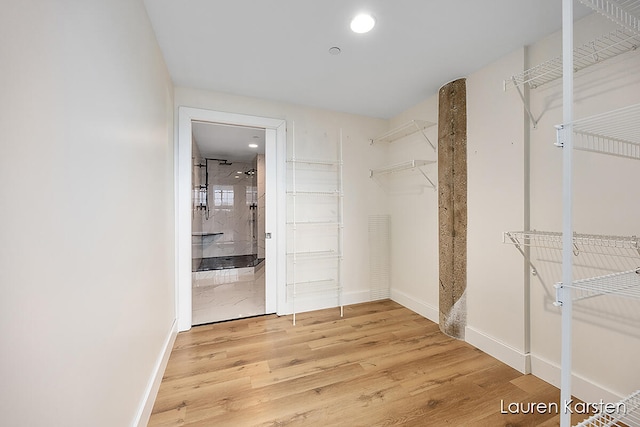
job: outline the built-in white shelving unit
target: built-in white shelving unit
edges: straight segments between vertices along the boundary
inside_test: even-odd
[[[289,237],[289,246],[287,255],[289,268],[287,287],[287,299],[291,300],[293,315],[293,324],[296,325],[296,313],[301,302],[323,299],[334,299],[340,310],[340,316],[343,316],[342,287],[343,234],[342,132],[335,144],[336,159],[316,159],[305,157],[297,157],[297,149],[294,131],[291,158],[287,160],[291,177],[291,183],[287,193],[291,209],[288,215],[287,225]]]
[[[397,141],[414,134],[419,133],[433,150],[436,151],[436,147],[430,140],[424,131],[436,125],[436,123],[422,120],[413,120],[380,136],[371,140],[371,144],[386,143],[391,143]],[[375,169],[370,169],[369,176],[375,179],[397,173],[408,171],[416,171],[420,173],[428,183],[428,187],[436,189],[436,185],[426,172],[425,168],[438,162],[434,160],[411,159],[406,161],[390,165],[386,165]]]
[[[604,295],[640,299],[640,267],[634,269],[573,281],[573,257],[584,251],[612,255],[611,249],[621,249],[635,251],[639,256],[638,237],[602,236],[573,233],[573,150],[576,149],[640,160],[640,105],[635,105],[579,120],[573,119],[573,73],[592,64],[635,49],[640,43],[638,25],[640,14],[640,0],[578,0],[622,26],[622,29],[573,50],[573,0],[563,0],[563,28],[562,35],[563,53],[561,57],[514,76],[510,80],[524,98],[518,87],[527,83],[532,89],[562,76],[563,82],[563,124],[557,126],[558,138],[556,145],[563,148],[563,204],[562,233],[533,231],[504,232],[503,242],[514,244],[524,255],[523,246],[535,246],[562,250],[562,281],[556,285],[556,305],[562,307],[561,380],[560,406],[572,399],[572,317],[574,301]],[[640,426],[640,390],[619,402],[625,410],[612,413],[603,411],[582,422],[577,426]],[[571,423],[571,411],[562,411],[560,418],[560,427],[568,427]]]

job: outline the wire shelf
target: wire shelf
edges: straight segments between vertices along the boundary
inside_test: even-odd
[[[640,389],[614,405],[615,410],[607,411],[606,409],[576,425],[575,427],[640,427]]]
[[[307,295],[314,294],[317,299],[317,293],[321,293],[329,291],[336,291],[341,289],[341,285],[333,279],[320,279],[322,280],[300,281],[295,283],[287,283],[287,288],[291,295]]]
[[[331,221],[318,221],[307,220],[303,221],[294,221],[296,222],[289,221],[288,220],[287,225],[292,226],[313,226],[336,227],[340,227],[343,225],[339,222]]]
[[[422,120],[413,120],[371,140],[372,144],[384,142],[386,143],[390,143],[405,137],[425,130],[436,125],[436,123]]]
[[[428,187],[429,187],[435,190],[436,186],[435,182],[420,168],[424,166],[437,163],[437,161],[427,160],[410,160],[404,162],[380,168],[376,169],[371,169],[369,173],[370,178],[376,178],[376,177],[408,170],[418,170],[428,183]],[[386,187],[378,179],[377,181],[384,187]]]
[[[427,165],[437,163],[436,161],[426,160],[410,160],[404,162],[376,169],[370,170],[370,176],[373,177],[377,175],[381,175],[393,173],[408,170]]]
[[[574,252],[579,252],[603,254],[608,254],[607,249],[623,249],[636,251],[640,257],[640,239],[635,236],[618,236],[606,235],[584,234],[574,233],[573,238]],[[532,231],[509,231],[503,233],[503,243],[509,244],[513,244],[519,247],[527,246],[562,250],[562,233],[558,232],[538,231],[534,230]]]
[[[287,255],[297,260],[308,260],[331,259],[339,259],[343,256],[339,252],[332,250],[326,251],[317,251],[295,252],[288,252]]]
[[[595,64],[635,49],[640,45],[640,35],[631,30],[623,29],[619,29],[599,37],[581,46],[574,49],[573,53],[574,73]],[[516,86],[521,86],[527,84],[532,90],[562,77],[562,55],[552,59],[542,63],[513,76],[505,82],[505,89],[508,87],[507,82],[511,82]]]
[[[574,148],[579,150],[595,152],[640,160],[640,104],[636,104],[627,107],[602,114],[579,120],[573,122],[574,142]]]
[[[341,161],[337,160],[327,160],[311,159],[307,159],[293,158],[291,159],[287,159],[288,164],[289,163],[293,163],[313,165],[323,165],[330,166],[341,165]]]
[[[298,195],[309,196],[342,196],[342,193],[339,191],[303,191],[298,190],[294,191],[287,191],[287,195],[294,196]]]
[[[636,0],[578,0],[583,4],[625,28],[640,34],[640,1]]]
[[[636,299],[640,299],[640,268],[632,270],[605,275],[586,279],[577,280],[567,287],[574,289],[579,291],[579,296],[574,300],[579,300],[601,295],[611,295],[628,298]]]

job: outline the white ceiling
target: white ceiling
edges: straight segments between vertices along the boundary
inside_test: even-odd
[[[202,157],[226,160],[229,162],[239,162],[250,163],[255,158],[256,154],[265,154],[265,130],[256,128],[199,122],[192,123],[192,134],[199,149]],[[257,144],[258,148],[251,148],[248,144]]]
[[[434,94],[445,82],[468,75],[519,47],[530,44],[559,29],[561,24],[561,0],[553,0],[280,0],[144,0],[160,46],[175,85],[212,90],[388,119]],[[377,24],[369,34],[354,34],[349,28],[350,19],[360,11],[368,11],[376,17]],[[583,6],[575,5],[575,17],[585,16],[589,11]],[[338,55],[331,55],[328,51],[334,45],[343,51]],[[508,76],[496,76],[497,82]]]

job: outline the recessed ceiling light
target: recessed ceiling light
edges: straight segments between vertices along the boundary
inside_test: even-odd
[[[364,33],[368,32],[373,28],[375,24],[375,20],[371,15],[367,14],[360,14],[354,17],[350,24],[351,30],[357,33]]]
[[[252,143],[248,145],[250,148],[257,148],[258,146],[258,144],[256,144]]]
[[[341,53],[341,49],[338,47],[334,46],[334,47],[329,48],[329,53],[332,55],[337,55]]]

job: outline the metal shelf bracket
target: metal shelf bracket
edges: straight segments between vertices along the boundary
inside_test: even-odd
[[[556,291],[556,299],[553,305],[557,307],[562,307],[563,303],[563,299],[564,287],[562,282],[557,282],[554,286],[554,287]]]

